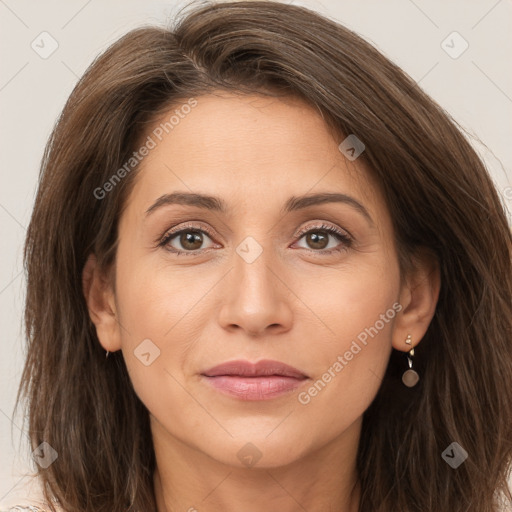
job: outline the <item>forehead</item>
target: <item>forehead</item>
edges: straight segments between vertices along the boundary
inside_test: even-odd
[[[382,201],[367,169],[359,161],[349,162],[338,149],[340,141],[313,107],[294,97],[276,98],[257,95],[237,95],[223,92],[196,97],[194,108],[181,108],[188,101],[178,102],[153,123],[145,136],[153,138],[154,146],[142,161],[134,184],[133,195],[141,201],[147,201],[161,194],[175,189],[204,192],[224,198],[227,203],[252,203],[258,208],[267,204],[271,198],[284,202],[289,196],[328,191],[339,192],[350,192],[362,201],[374,203],[374,208],[384,207]]]

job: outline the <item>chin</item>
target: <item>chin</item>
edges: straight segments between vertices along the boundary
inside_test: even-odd
[[[292,437],[279,435],[275,432],[270,434],[271,430],[259,431],[254,429],[237,435],[233,432],[233,438],[226,436],[219,440],[213,440],[207,444],[206,453],[214,459],[224,464],[241,468],[260,469],[281,467],[292,463],[301,458],[305,453],[304,436],[297,431],[297,435]]]

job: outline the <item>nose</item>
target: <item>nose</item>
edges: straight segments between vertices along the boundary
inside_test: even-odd
[[[221,296],[222,304],[219,315],[219,322],[221,327],[229,331],[242,330],[250,336],[260,336],[272,333],[276,334],[290,330],[292,323],[292,311],[289,304],[293,294],[285,283],[285,275],[281,276],[277,265],[270,265],[269,259],[265,253],[269,251],[265,251],[254,261],[249,263],[236,254],[233,270],[226,277]]]

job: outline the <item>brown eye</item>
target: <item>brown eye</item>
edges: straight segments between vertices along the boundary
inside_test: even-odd
[[[204,249],[203,245],[207,240],[211,240],[210,236],[203,230],[195,228],[186,228],[181,230],[172,232],[164,236],[159,245],[163,247],[170,252],[177,254],[183,254],[194,255],[200,252]]]
[[[203,242],[203,238],[201,233],[196,231],[186,231],[181,233],[179,237],[179,241],[184,249],[191,250],[195,250],[200,249]]]
[[[348,234],[333,226],[324,225],[303,230],[299,235],[298,234],[300,241],[304,240],[307,246],[301,246],[313,252],[317,252],[321,254],[328,254],[334,252],[346,250],[352,246],[352,238]],[[331,239],[335,241],[331,245]]]
[[[318,231],[312,231],[305,236],[306,241],[311,248],[316,249],[325,249],[328,244],[329,240],[329,236],[326,232]]]

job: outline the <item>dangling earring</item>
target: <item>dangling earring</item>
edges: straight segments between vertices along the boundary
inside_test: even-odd
[[[109,355],[109,351],[106,351],[106,357],[107,359]]]
[[[411,368],[413,365],[412,358],[414,355],[414,348],[411,348],[407,356],[409,369],[404,372],[402,376],[402,381],[406,387],[413,387],[417,384],[419,380],[419,376],[417,372]],[[412,344],[412,339],[410,334],[408,334],[405,342],[408,346]]]

